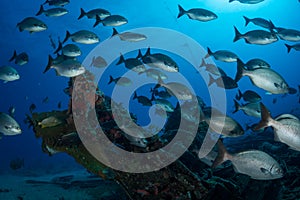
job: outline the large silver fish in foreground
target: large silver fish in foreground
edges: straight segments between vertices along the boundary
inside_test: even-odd
[[[0,133],[4,134],[5,135],[17,135],[22,133],[22,131],[19,125],[12,117],[5,113],[0,112]]]
[[[249,77],[254,85],[267,91],[273,94],[282,94],[289,93],[289,87],[285,80],[278,73],[273,70],[269,68],[260,68],[252,70],[247,70],[243,68],[244,64],[239,58],[237,61],[237,73],[235,79],[236,83],[240,80],[242,76],[249,76]]]
[[[262,151],[256,150],[251,150],[243,151],[233,155],[229,154],[224,146],[220,140],[218,142],[218,155],[215,160],[212,166],[214,168],[226,161],[229,160],[233,163],[234,169],[237,173],[245,174],[249,176],[253,179],[260,180],[270,180],[277,179],[283,177],[283,171],[277,161],[266,153]]]
[[[261,103],[261,116],[262,118],[260,122],[254,129],[254,130],[258,130],[265,127],[272,126],[274,129],[274,139],[275,141],[279,141],[288,145],[292,149],[297,150],[295,151],[300,151],[300,120],[296,117],[290,114],[285,114],[281,115],[274,119],[271,116],[267,108]]]

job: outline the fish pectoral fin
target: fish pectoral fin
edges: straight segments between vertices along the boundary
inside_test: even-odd
[[[264,168],[260,168],[261,172],[263,172],[265,174],[270,174],[270,171]]]

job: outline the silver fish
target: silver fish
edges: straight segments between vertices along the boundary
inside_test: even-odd
[[[277,35],[278,35],[280,39],[289,41],[293,42],[297,42],[300,41],[300,31],[292,29],[284,29],[279,31],[278,31]]]
[[[15,50],[12,57],[11,57],[9,61],[11,62],[11,61],[15,60],[15,64],[22,65],[20,66],[27,64],[29,60],[29,57],[27,53],[23,52],[19,54],[17,54],[16,50]]]
[[[138,96],[136,92],[135,92],[133,97],[133,101],[135,99],[137,99],[139,103],[140,103],[144,106],[152,106],[152,103],[150,99],[145,96]]]
[[[150,46],[147,50],[147,51],[143,57],[142,55],[142,60],[143,62],[151,67],[156,67],[161,69],[165,71],[172,72],[178,72],[179,70],[179,68],[177,64],[173,59],[166,55],[161,53],[157,53],[151,54],[150,51]]]
[[[85,12],[81,7],[80,12],[81,12],[79,18],[78,16],[78,20],[84,17],[85,16],[87,16],[88,19],[96,19],[96,16],[99,16],[101,20],[102,19],[105,18],[111,15],[110,12],[104,9],[99,8],[90,10],[91,11]]]
[[[85,68],[84,67],[81,63],[77,61],[72,59],[68,59],[56,64],[53,61],[55,60],[49,55],[48,63],[43,73],[47,72],[50,68],[54,68],[56,71],[57,75],[67,77],[74,77],[82,74],[85,72]]]
[[[75,42],[85,44],[94,44],[99,42],[100,40],[98,36],[94,33],[90,31],[85,30],[81,30],[72,34],[71,35],[69,31],[66,31],[66,36],[63,42],[64,44],[70,37],[74,43]]]
[[[215,160],[212,166],[214,168],[226,161],[229,160],[233,163],[234,169],[237,173],[245,174],[249,176],[253,179],[260,180],[270,180],[277,179],[283,177],[284,173],[279,164],[276,160],[263,151],[255,150],[250,150],[244,151],[234,154],[229,154],[224,146],[220,140],[218,142],[218,155]]]
[[[125,32],[119,33],[114,27],[113,29],[113,33],[111,37],[116,36],[117,36],[123,41],[133,42],[137,42],[147,39],[146,35],[132,32]]]
[[[183,9],[179,4],[178,6],[179,10],[179,14],[178,14],[177,18],[179,18],[184,15],[186,14],[190,19],[196,20],[204,22],[210,21],[216,19],[217,19],[217,15],[214,13],[208,10],[200,8],[197,8],[191,9],[187,11]]]
[[[150,68],[150,69],[145,70],[144,72],[140,72],[139,74],[146,73],[147,76],[152,78],[156,80],[162,79],[163,80],[167,79],[168,77],[168,76],[159,70]]]
[[[233,42],[235,42],[243,38],[246,42],[246,43],[251,44],[265,45],[268,44],[278,41],[278,39],[275,32],[270,32],[262,30],[254,30],[244,33],[246,34],[241,34],[235,26],[234,25],[235,35]]]
[[[70,3],[70,0],[46,0],[43,5],[47,4],[47,2],[49,6],[64,6]]]
[[[108,84],[112,84],[110,83],[115,82],[117,85],[122,86],[128,86],[132,84],[132,81],[129,79],[125,77],[122,77],[114,78],[111,76],[110,75],[110,79],[108,83]]]
[[[17,24],[17,26],[21,32],[25,30],[30,32],[30,33],[43,31],[47,29],[48,28],[46,24],[40,20],[36,18],[32,17],[27,17]]]
[[[105,26],[120,26],[128,23],[128,21],[125,17],[118,15],[111,15],[103,19],[99,19],[101,18],[97,15],[96,17],[96,21],[94,25],[92,26],[95,27],[100,23],[104,24],[102,25]]]
[[[174,112],[174,108],[175,109],[173,105],[170,103],[171,102],[165,99],[162,99],[154,98],[154,96],[152,96],[152,100],[154,101],[155,105],[159,106],[161,108],[167,112]]]
[[[246,115],[255,117],[260,118],[261,114],[260,104],[258,102],[252,103],[248,103],[244,105],[241,105],[235,100],[234,99],[235,109],[233,112],[234,113],[240,110],[242,110]]]
[[[193,94],[192,93],[188,87],[178,82],[174,82],[164,83],[162,79],[160,77],[158,80],[158,84],[153,88],[155,89],[159,88],[161,86],[165,87],[169,93],[173,95],[180,100],[191,100],[193,98]]]
[[[96,57],[94,56],[90,65],[91,66],[97,67],[98,68],[102,68],[107,66],[107,63],[103,57],[99,56]]]
[[[12,68],[14,67],[7,66],[4,66],[0,67],[0,80],[3,80],[4,82],[5,83],[9,81],[14,81],[20,79],[20,76],[16,69]]]
[[[259,68],[270,68],[270,66],[267,62],[263,60],[258,58],[256,58],[249,60],[246,64],[245,62],[245,66],[246,66],[248,70],[251,70]]]
[[[249,76],[249,77],[254,85],[267,91],[273,94],[284,94],[289,92],[289,87],[285,80],[278,73],[273,70],[269,68],[261,68],[252,70],[248,70],[244,69],[244,65],[241,60],[238,59],[237,64],[237,73],[235,78],[236,82],[240,80],[242,76]]]
[[[211,84],[216,83],[218,87],[220,87],[226,89],[233,89],[238,87],[237,82],[230,77],[228,76],[223,76],[219,77],[216,79],[213,78],[211,74],[209,74],[209,81],[208,86],[213,85]]]
[[[209,49],[211,48],[207,48],[207,56],[206,54],[205,58],[209,58],[207,57],[212,56],[217,60],[219,60],[225,62],[236,62],[236,61],[238,57],[236,54],[230,51],[226,50],[219,50],[215,52],[213,52]]]
[[[44,128],[53,127],[63,123],[63,121],[53,116],[49,116],[51,117],[44,118],[42,121],[38,122],[38,125],[42,127],[40,128]]]
[[[133,71],[140,73],[144,72],[146,69],[146,68],[142,62],[137,58],[131,58],[125,59],[123,55],[121,53],[120,58],[116,65],[121,65],[119,64],[124,63],[126,68]]]
[[[211,130],[227,137],[236,137],[240,136],[244,134],[244,131],[242,127],[237,121],[230,117],[226,115],[215,109],[214,113],[215,113],[212,117],[211,115],[211,111],[207,111],[210,110],[207,108],[202,110],[201,113],[201,121],[205,121],[209,126]]]
[[[69,11],[64,8],[53,8],[46,10],[44,8],[42,4],[40,7],[40,9],[36,15],[37,16],[43,14],[44,14],[49,17],[57,17],[62,16],[68,13],[68,12]]]
[[[68,44],[64,46],[62,46],[62,42],[59,41],[59,45],[58,47],[54,52],[54,54],[59,53],[57,52],[62,51],[62,54],[65,56],[71,57],[75,57],[80,56],[82,52],[81,51],[79,47],[77,45],[73,44]]]
[[[17,135],[22,133],[22,131],[19,125],[15,120],[15,119],[5,113],[1,112],[0,113],[0,133],[4,134],[5,135]]]
[[[251,90],[248,90],[243,93],[239,90],[238,91],[238,95],[236,95],[236,99],[239,100],[242,98],[244,99],[244,101],[250,102],[252,103],[259,102],[262,98],[255,92]]]
[[[261,103],[261,120],[257,126],[253,129],[256,130],[270,126],[274,128],[274,139],[275,141],[279,141],[286,144],[292,149],[297,150],[295,151],[300,151],[300,120],[296,117],[290,114],[285,114],[281,115],[274,119],[271,116],[267,108]]]
[[[237,1],[244,4],[255,4],[265,1],[263,0],[229,0],[229,3],[235,1]]]
[[[199,68],[203,67],[207,68],[205,70],[217,76],[227,76],[225,72],[220,68],[215,65],[210,63],[206,63],[204,58],[202,58],[202,62],[199,67],[201,67]]]
[[[256,25],[260,26],[269,30],[275,29],[275,27],[271,20],[267,20],[262,18],[253,18],[251,19],[245,16],[243,16],[245,20],[245,26],[246,26],[251,22]]]
[[[285,45],[287,48],[288,54],[292,48],[293,49],[297,51],[300,51],[300,43],[296,43],[298,44],[291,45],[285,44]]]

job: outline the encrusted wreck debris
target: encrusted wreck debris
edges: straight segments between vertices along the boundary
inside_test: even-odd
[[[286,180],[281,179],[273,181],[262,181],[252,180],[245,175],[235,173],[230,164],[225,165],[221,168],[212,171],[210,167],[211,160],[201,161],[197,155],[208,127],[206,123],[199,123],[197,135],[189,149],[177,160],[170,165],[160,170],[147,173],[128,173],[115,170],[108,167],[97,160],[84,146],[76,130],[73,118],[74,107],[71,106],[73,85],[73,82],[71,78],[67,91],[70,96],[70,104],[68,109],[63,111],[56,111],[40,113],[33,113],[30,118],[36,137],[42,138],[42,150],[50,155],[61,152],[67,153],[83,166],[89,171],[107,180],[114,181],[121,185],[127,195],[127,199],[204,199],[208,200],[219,199],[254,199],[258,200],[267,199],[292,199],[299,198],[299,190],[294,189],[300,187],[300,180],[295,176],[292,180],[290,170],[298,170],[299,163],[297,157],[299,158],[299,154],[292,156],[286,152],[286,156],[294,160],[294,163],[289,163],[289,170],[286,176],[290,177],[291,182]],[[177,127],[175,121],[178,119],[179,111],[175,111],[168,119],[163,139],[154,136],[149,142],[146,148],[133,145],[130,142],[121,132],[114,121],[111,111],[110,104],[112,100],[102,94],[98,91],[92,95],[87,95],[80,97],[94,105],[99,122],[106,136],[114,143],[128,151],[137,152],[146,152],[154,150],[164,146],[166,141],[173,137]],[[63,123],[50,127],[43,128],[37,123],[50,116],[52,116],[64,122]],[[79,85],[83,90],[87,90],[84,85]],[[272,155],[272,148],[268,151]],[[211,152],[214,158],[215,152]]]

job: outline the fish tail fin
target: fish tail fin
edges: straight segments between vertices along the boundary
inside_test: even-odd
[[[114,28],[113,27],[113,32],[111,37],[112,37],[119,34],[117,30]]]
[[[86,15],[86,12],[82,9],[84,8],[80,8],[80,14],[78,18],[78,20],[82,18]]]
[[[269,20],[271,26],[270,27],[271,30],[273,30],[277,28],[275,26],[271,20]]]
[[[119,61],[115,64],[117,65],[121,65],[120,64],[125,62],[124,56],[121,54],[120,55]]]
[[[187,12],[179,5],[178,4],[179,13],[177,17],[178,18],[179,18],[185,14]]]
[[[273,120],[271,116],[269,111],[268,110],[264,105],[263,103],[260,103],[261,111],[261,120],[253,129],[253,131],[257,131],[258,130],[269,126],[269,122],[272,120]]]
[[[218,154],[214,161],[212,165],[212,168],[215,168],[220,165],[224,162],[228,160],[230,160],[231,156],[226,149],[224,145],[220,139],[219,139],[217,143],[218,149]]]
[[[285,44],[285,45],[287,48],[287,52],[289,53],[292,47],[291,45]]]
[[[216,83],[216,80],[211,76],[213,75],[209,74],[209,81],[208,86],[212,85],[215,81]]]
[[[245,70],[244,68],[244,64],[238,57],[237,62],[237,73],[235,77],[235,82],[237,82],[241,79],[243,75]]]
[[[243,36],[234,25],[235,36],[233,42],[235,42],[243,37]]]
[[[9,60],[10,62],[14,60],[17,56],[16,50],[15,49],[13,55]]]
[[[207,55],[204,57],[205,59],[212,55],[214,53],[209,49],[211,48],[207,47]]]
[[[150,56],[151,55],[150,51],[150,47],[149,46],[144,56],[142,57]]]
[[[36,16],[41,15],[43,12],[44,14],[44,9],[43,5],[40,5],[40,9],[39,10],[36,14]]]
[[[202,67],[206,66],[206,63],[204,58],[202,58],[202,63],[201,61],[200,67]]]
[[[236,99],[239,100],[241,99],[243,95],[241,91],[238,89],[238,94],[236,95]]]
[[[140,49],[139,48],[138,54],[136,58],[139,59],[137,58],[142,58],[143,56]]]
[[[245,26],[247,26],[251,20],[245,16],[242,17],[245,19]]]
[[[240,105],[234,98],[234,102],[235,110],[231,113],[235,113],[240,110]]]
[[[137,98],[138,97],[136,91],[134,93],[133,100]]]
[[[108,83],[109,84],[115,81],[115,79],[111,76],[110,75],[110,79]]]
[[[24,31],[23,30],[20,25],[20,23],[18,23],[17,26],[20,32]]]
[[[96,20],[93,26],[94,27],[95,27],[100,23],[102,22],[101,17],[100,19],[99,15],[96,15]]]
[[[90,65],[91,68],[93,65],[94,65],[96,57],[95,59],[95,56],[93,56],[92,61]]]
[[[42,72],[45,73],[52,67],[53,63],[53,59],[50,54],[48,57],[48,63],[44,71]]]
[[[64,43],[69,39],[71,35],[69,31],[66,31],[66,35],[65,38],[62,43]]]
[[[60,40],[59,43],[58,48],[52,53],[57,54],[62,48],[62,42]]]

